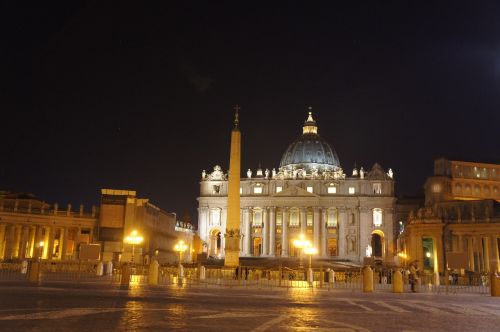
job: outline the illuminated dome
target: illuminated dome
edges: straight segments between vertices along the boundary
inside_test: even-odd
[[[312,112],[309,112],[309,115],[303,126],[303,134],[292,143],[289,146],[283,155],[279,166],[285,168],[290,171],[294,169],[303,169],[309,172],[315,169],[319,171],[337,171],[340,167],[340,163],[336,153],[325,140],[318,135],[318,128],[315,121],[312,116]]]

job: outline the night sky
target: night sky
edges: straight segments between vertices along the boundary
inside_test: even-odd
[[[457,159],[490,162],[500,161],[500,2],[469,1],[463,6],[460,1],[442,2],[373,1],[359,2],[274,2],[164,1],[160,7],[138,1],[109,3],[103,1],[46,3],[38,2],[37,8],[19,1],[4,1],[1,5],[0,93],[2,148],[0,156],[0,190],[34,193],[40,199],[61,204],[98,204],[100,188],[131,189],[164,209],[182,215],[185,210],[190,211],[195,221],[200,174],[218,164],[226,171],[229,166],[229,143],[234,104],[239,104],[242,136],[242,174],[249,168],[277,168],[287,146],[299,136],[310,104],[320,133],[337,152],[344,171],[350,176],[354,163],[368,170],[375,162],[394,169],[398,195],[420,195],[425,178],[433,172],[433,159],[442,156]]]

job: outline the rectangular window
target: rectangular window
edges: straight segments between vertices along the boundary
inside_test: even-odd
[[[312,186],[308,186],[306,189],[309,193],[313,193],[313,187]]]
[[[355,194],[355,188],[353,187],[349,187],[349,194]]]
[[[327,227],[332,228],[338,227],[337,226],[337,220],[338,222],[337,215],[337,210],[335,209],[331,209],[333,210],[328,210],[327,221]]]
[[[441,185],[439,184],[433,184],[432,189],[432,191],[436,193],[441,192]]]
[[[254,194],[262,194],[262,187],[254,187]]]
[[[382,224],[382,211],[380,208],[377,208],[373,209],[373,225],[376,227],[380,227]]]
[[[312,227],[313,225],[313,212],[311,211],[307,211],[307,225],[308,227]]]
[[[281,186],[277,186],[276,189],[276,193],[278,193],[282,191],[282,187]]]
[[[242,188],[240,186],[240,196],[242,193]]]
[[[336,187],[334,186],[330,186],[332,187],[328,187],[327,192],[328,190],[328,194],[335,194],[336,192]]]
[[[258,210],[254,212],[253,221],[253,226],[256,227],[261,227],[262,225],[262,214],[260,210]]]
[[[298,211],[292,211],[290,212],[290,216],[289,225],[292,227],[300,226],[299,225],[299,215]]]
[[[376,194],[382,194],[382,184],[380,183],[373,183],[373,193]]]
[[[282,226],[282,215],[281,211],[280,211],[276,213],[276,226]]]

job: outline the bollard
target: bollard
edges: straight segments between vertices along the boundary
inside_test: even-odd
[[[328,275],[329,281],[330,284],[331,282],[332,286],[335,281],[335,273],[333,269],[332,268],[329,272],[329,277]]]
[[[124,263],[121,268],[121,286],[125,286],[128,287],[130,282],[130,271],[129,267],[127,263]]]
[[[28,275],[28,278],[29,282],[34,282],[38,283],[39,282],[40,266],[40,262],[38,262],[32,261],[31,264]]]
[[[206,278],[206,267],[202,266],[200,268],[200,278],[201,280],[205,280]]]
[[[100,262],[102,261],[98,262],[96,270],[96,275],[98,276],[102,276],[103,274],[103,269],[104,267],[102,262]]]
[[[23,259],[21,266],[21,274],[27,274],[28,270],[28,261],[24,260]]]
[[[392,292],[395,293],[403,293],[404,286],[403,281],[402,273],[398,270],[396,270],[393,272],[392,279]]]
[[[369,267],[371,266],[365,266],[363,269],[363,292],[373,292],[373,270]]]
[[[157,285],[158,283],[158,273],[159,265],[157,261],[156,260],[152,260],[154,261],[149,265],[148,278],[148,284],[151,285]]]
[[[434,283],[433,283],[435,287],[441,286],[440,285],[440,277],[439,272],[435,271],[437,272],[434,272]]]
[[[500,277],[499,277],[494,273],[492,273],[490,279],[490,288],[491,296],[494,297],[499,297],[500,295]]]
[[[307,279],[310,284],[314,283],[313,282],[313,272],[312,268],[308,268],[307,273]]]
[[[110,261],[109,260],[106,264],[106,274],[108,275],[112,275],[113,273],[113,263]]]

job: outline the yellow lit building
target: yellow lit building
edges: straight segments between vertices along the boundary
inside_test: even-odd
[[[187,244],[189,253],[184,260],[188,262],[201,250],[194,251],[195,232],[190,222],[178,221],[175,213],[166,212],[153,204],[147,199],[136,197],[136,191],[108,189],[102,189],[100,208],[92,207],[91,211],[86,211],[82,205],[74,212],[70,203],[65,209],[60,209],[57,203],[51,205],[40,200],[29,194],[11,194],[0,191],[0,260],[42,259],[47,260],[78,260],[80,244],[101,244],[101,261],[131,261],[133,256],[134,263],[148,263],[155,258],[161,263],[174,263],[177,259],[177,254],[174,250],[175,243],[182,240]],[[131,238],[132,231],[141,241],[134,243],[125,239]]]
[[[463,273],[470,271],[482,273],[500,271],[499,253],[500,249],[500,208],[498,192],[500,185],[500,165],[454,161],[440,159],[435,161],[435,175],[427,179],[425,186],[425,207],[414,210],[410,214],[399,244],[401,250],[399,254],[403,262],[418,260],[424,269],[431,272],[443,272],[446,266],[451,267]]]

